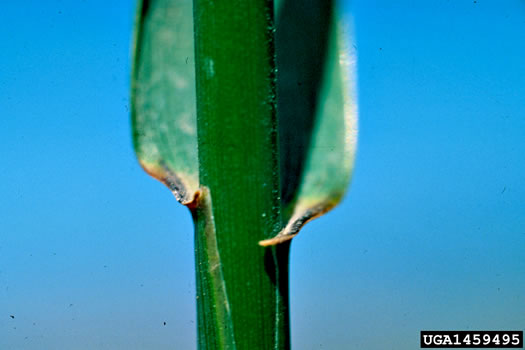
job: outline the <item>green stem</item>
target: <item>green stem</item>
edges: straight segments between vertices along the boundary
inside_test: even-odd
[[[272,237],[282,229],[279,173],[278,130],[276,111],[276,84],[273,12],[273,0],[237,0],[223,1],[195,0],[194,4],[199,172],[201,196],[194,214],[196,222],[196,260],[197,274],[199,349],[234,349],[238,350],[267,349],[289,349],[288,282],[288,244],[270,248],[259,247],[258,241]]]

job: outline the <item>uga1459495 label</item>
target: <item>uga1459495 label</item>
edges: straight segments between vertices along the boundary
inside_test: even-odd
[[[523,331],[421,331],[421,335],[420,344],[421,348],[523,348]]]

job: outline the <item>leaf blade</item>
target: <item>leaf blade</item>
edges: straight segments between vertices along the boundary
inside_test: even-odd
[[[349,18],[338,18],[337,6],[328,2],[312,1],[329,8],[324,13],[330,20],[330,33],[327,39],[325,65],[319,84],[318,98],[315,105],[307,110],[308,114],[300,117],[284,115],[280,115],[280,122],[288,128],[296,124],[295,131],[301,133],[307,133],[308,141],[300,145],[288,145],[287,140],[281,139],[281,147],[284,151],[281,157],[281,177],[289,179],[296,179],[293,190],[286,187],[291,185],[285,183],[283,187],[284,211],[288,215],[286,225],[276,236],[259,242],[261,246],[275,245],[289,240],[296,236],[305,224],[329,211],[338,204],[344,195],[352,173],[356,149],[357,131],[357,107],[355,80],[355,53],[350,50],[350,40],[351,24]],[[303,164],[299,172],[285,165],[290,162],[289,157],[304,156]],[[292,13],[296,14],[300,4],[292,0],[283,4],[281,11],[285,20],[286,6],[296,7]],[[284,30],[300,32],[296,26],[306,26],[302,21],[289,28],[280,28]],[[300,124],[313,124],[310,132]],[[308,9],[314,9],[316,14],[323,12],[308,4]],[[277,83],[291,85],[289,81],[282,79]],[[294,76],[285,71],[280,77]],[[281,56],[287,54],[285,49],[281,49]],[[290,148],[295,148],[294,151],[285,151]],[[288,68],[279,66],[280,70]],[[279,61],[279,45],[277,56]],[[300,154],[302,148],[305,155]],[[291,196],[286,192],[294,192]],[[334,14],[329,11],[335,9]],[[309,52],[314,55],[319,53]],[[290,129],[284,133],[290,133]]]
[[[132,117],[133,143],[139,162],[146,172],[166,185],[183,205],[191,205],[198,190],[198,164],[196,122],[195,73],[194,58],[192,1],[150,0],[139,1],[137,14],[132,77]]]

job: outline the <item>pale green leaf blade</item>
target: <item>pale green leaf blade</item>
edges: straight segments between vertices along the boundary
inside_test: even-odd
[[[339,203],[345,192],[352,173],[356,149],[357,131],[357,107],[355,79],[356,62],[351,37],[351,26],[350,17],[341,17],[332,1],[312,0],[306,5],[294,0],[282,2],[280,7],[281,21],[286,21],[277,29],[277,54],[280,74],[278,99],[286,99],[278,108],[281,137],[281,178],[287,180],[281,182],[285,220],[284,228],[276,237],[259,242],[264,246],[278,244],[294,237],[305,223],[327,212]],[[322,31],[324,22],[316,19],[323,16],[330,22],[329,31],[323,44],[323,36],[306,35],[302,30],[318,24],[317,30]],[[302,33],[296,38],[307,42],[302,46],[297,43],[292,52],[288,52],[290,38],[286,31]],[[286,57],[298,52],[303,54],[303,68],[297,68],[297,63],[300,59],[295,58],[295,65],[286,65]],[[319,62],[318,55],[323,58],[321,76],[317,79],[311,79]],[[304,98],[304,91],[315,91],[309,95],[315,99],[314,104]],[[302,90],[302,95],[293,96],[293,88],[285,89],[282,85]],[[299,17],[301,21],[293,22],[293,16],[286,17],[287,5],[295,18]],[[279,48],[279,35],[288,36],[286,42]],[[309,13],[316,20],[311,23],[304,23]],[[314,40],[319,41],[313,48],[300,49],[311,46]],[[305,12],[300,17],[296,14],[301,11]],[[281,106],[286,102],[287,107]]]
[[[192,0],[175,1],[171,0],[139,0],[134,47],[134,65],[132,75],[132,122],[134,146],[139,162],[148,173],[168,186],[180,202],[187,205],[193,202],[198,189],[198,168],[195,81]]]

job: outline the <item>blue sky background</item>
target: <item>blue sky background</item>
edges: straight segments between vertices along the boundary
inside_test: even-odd
[[[525,1],[380,1],[360,0],[353,3],[358,57],[360,128],[358,157],[351,189],[343,204],[326,216],[309,224],[293,243],[291,259],[292,332],[294,349],[418,349],[420,329],[525,329]],[[130,44],[134,12],[134,1],[6,1],[0,13],[0,30],[3,34],[0,74],[0,349],[195,349],[195,317],[192,224],[188,211],[177,203],[168,190],[148,176],[138,166],[131,147],[129,105]]]

